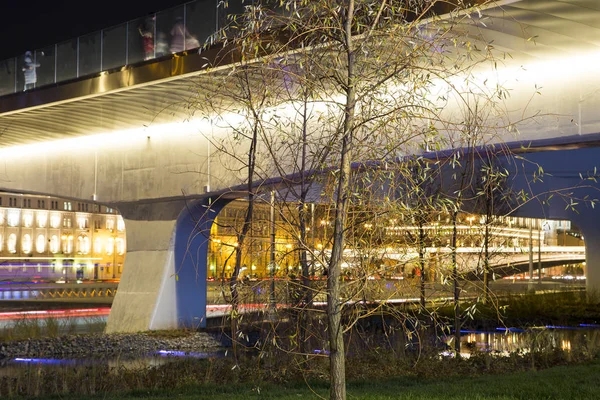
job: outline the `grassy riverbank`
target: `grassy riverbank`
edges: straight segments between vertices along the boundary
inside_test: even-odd
[[[445,377],[421,379],[414,377],[402,377],[377,381],[354,381],[348,385],[348,399],[381,400],[387,399],[408,400],[493,400],[523,399],[531,400],[542,399],[547,400],[600,399],[600,361],[587,364],[555,367],[546,370],[471,377]],[[146,390],[114,395],[103,393],[85,397],[89,399],[118,400],[152,399],[161,400],[171,399],[190,400],[194,399],[229,400],[238,400],[255,398],[285,400],[304,398],[309,399],[328,398],[327,385],[320,382],[313,385],[302,383],[287,385],[266,384],[200,385],[189,385],[183,388],[167,390]],[[61,395],[60,399],[73,400],[82,398],[77,396]],[[45,399],[56,399],[59,397],[45,397]]]

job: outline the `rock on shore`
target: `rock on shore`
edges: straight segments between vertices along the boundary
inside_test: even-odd
[[[51,338],[32,339],[20,341],[0,343],[0,359],[20,357],[41,357],[48,358],[102,356],[108,356],[122,354],[144,354],[164,350],[173,350],[189,352],[216,350],[223,345],[214,336],[203,332],[195,332],[188,335],[176,337],[160,337],[144,333],[130,334],[97,334],[73,335]]]

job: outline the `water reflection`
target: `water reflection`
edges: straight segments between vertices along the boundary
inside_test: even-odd
[[[14,376],[18,371],[32,367],[36,369],[53,366],[71,366],[75,367],[90,366],[107,366],[109,370],[141,370],[164,365],[182,358],[189,358],[204,359],[219,358],[227,356],[227,350],[221,350],[202,352],[189,352],[174,350],[160,350],[155,352],[147,354],[131,354],[101,358],[96,357],[92,358],[37,358],[19,357],[11,359],[0,360],[0,377],[7,376],[7,377]]]
[[[600,326],[593,324],[582,324],[576,327],[562,326],[550,326],[536,327],[526,330],[515,328],[499,328],[494,331],[461,331],[461,356],[468,357],[477,352],[484,352],[502,355],[508,355],[515,352],[526,353],[533,351],[537,351],[559,349],[565,351],[588,348],[592,346],[596,347],[600,346]],[[451,348],[454,337],[448,335],[444,341]]]

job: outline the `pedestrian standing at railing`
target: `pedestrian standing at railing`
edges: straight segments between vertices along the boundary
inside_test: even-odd
[[[24,91],[34,88],[37,81],[37,75],[36,70],[41,64],[34,62],[31,51],[26,51],[24,59],[24,65],[22,69],[24,76]]]
[[[145,19],[145,21],[138,27],[138,31],[142,38],[142,44],[144,52],[144,60],[148,60],[154,58],[155,54],[154,53],[154,16]]]
[[[174,25],[170,33],[171,37],[170,48],[170,53],[176,53],[191,49],[198,48],[199,46],[199,42],[196,37],[190,34],[184,24],[183,17],[177,17]]]

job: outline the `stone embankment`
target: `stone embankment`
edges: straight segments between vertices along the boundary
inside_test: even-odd
[[[223,345],[215,337],[207,333],[197,332],[188,335],[176,337],[160,337],[143,333],[133,334],[100,334],[74,335],[51,338],[32,339],[20,341],[0,343],[0,359],[23,357],[47,358],[76,357],[98,357],[130,354],[132,355],[152,353],[161,350],[168,350],[189,352],[208,351],[216,350]]]

